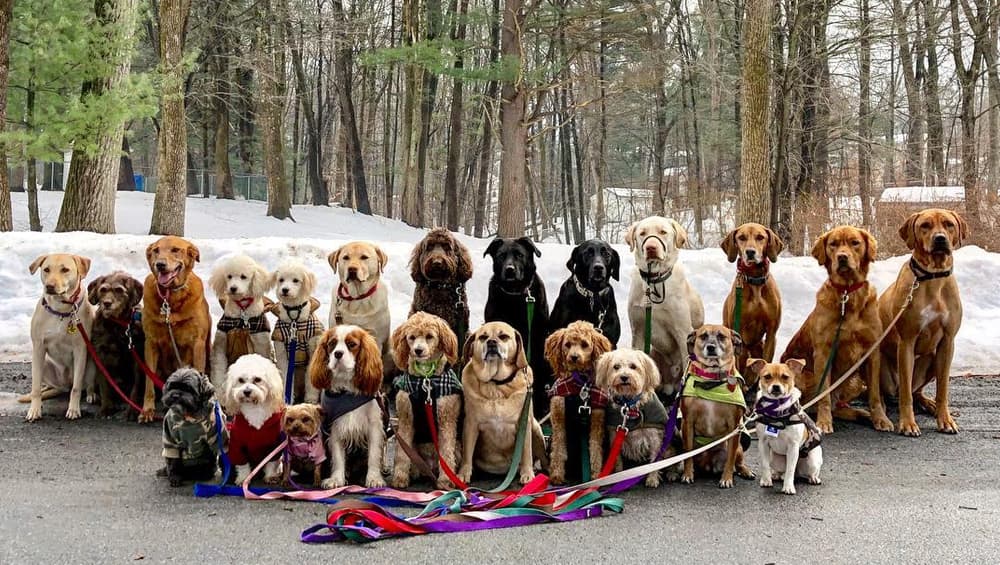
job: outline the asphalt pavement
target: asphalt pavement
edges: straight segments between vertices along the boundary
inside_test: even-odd
[[[738,478],[735,488],[721,491],[710,478],[700,478],[695,485],[665,484],[655,490],[639,487],[626,494],[623,514],[563,524],[390,540],[364,545],[307,545],[298,540],[303,528],[324,521],[325,505],[313,503],[193,497],[191,487],[173,488],[153,474],[161,466],[159,426],[93,418],[93,407],[81,421],[64,421],[65,400],[48,401],[43,420],[29,425],[22,420],[26,406],[15,404],[13,392],[26,392],[29,381],[26,364],[0,365],[0,553],[1,564],[167,563],[274,563],[335,561],[350,563],[565,563],[577,562],[794,563],[993,563],[1000,561],[1000,377],[953,378],[952,404],[962,430],[956,437],[935,433],[931,417],[917,418],[925,433],[917,439],[878,433],[859,425],[839,423],[837,433],[824,438],[823,485],[798,485],[795,497]],[[751,466],[757,468],[756,446],[749,453]]]

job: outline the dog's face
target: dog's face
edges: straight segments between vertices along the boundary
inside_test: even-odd
[[[588,371],[592,370],[599,357],[612,349],[611,342],[589,322],[583,321],[576,321],[566,327],[552,333],[545,341],[545,358],[558,376],[574,371]]]
[[[39,256],[29,266],[30,275],[39,272],[45,294],[52,296],[62,296],[74,293],[79,289],[90,268],[91,262],[89,258],[75,255],[58,253]]]
[[[314,387],[320,390],[349,391],[362,395],[373,396],[378,392],[382,382],[383,365],[377,342],[372,336],[360,327],[351,325],[341,325],[327,330],[321,337],[309,366],[309,377]]]
[[[316,276],[304,264],[297,260],[291,259],[282,262],[271,275],[270,284],[275,288],[279,300],[290,305],[298,305],[310,298],[316,286]]]
[[[323,409],[318,405],[307,403],[302,403],[286,407],[283,417],[282,428],[287,437],[310,438],[319,433],[323,420]]]
[[[165,288],[184,286],[188,276],[193,269],[194,263],[200,261],[200,252],[197,247],[185,239],[174,236],[166,236],[156,241],[147,248],[146,255],[148,265],[152,273],[156,276],[158,285]]]
[[[410,260],[411,276],[415,282],[434,281],[451,281],[464,282],[470,279],[472,275],[472,262],[467,248],[455,238],[453,234],[444,228],[434,228],[414,248]]]
[[[88,299],[91,304],[98,306],[98,315],[104,318],[126,318],[142,299],[143,289],[142,283],[124,272],[119,271],[97,278],[88,285]]]
[[[739,334],[721,325],[704,325],[690,333],[687,339],[688,353],[694,357],[702,366],[725,368],[732,366],[742,351],[743,342]]]
[[[729,262],[734,262],[739,258],[747,265],[755,265],[764,261],[765,257],[771,261],[776,261],[784,245],[780,237],[773,231],[758,223],[745,223],[730,232],[722,242],[721,247],[726,253]]]
[[[783,398],[790,395],[795,386],[795,381],[805,366],[805,361],[801,359],[789,359],[784,363],[768,363],[762,359],[748,359],[748,370],[758,378],[760,393],[771,398]]]
[[[493,240],[484,252],[484,256],[491,256],[493,261],[494,280],[503,283],[523,284],[531,281],[535,274],[536,270],[534,258],[542,255],[530,238],[523,237],[516,239],[509,239],[497,238]]]
[[[209,283],[213,290],[220,299],[224,297],[235,299],[263,296],[271,287],[271,275],[260,265],[247,255],[236,255],[222,260],[215,265]]]
[[[659,216],[652,216],[634,223],[626,230],[625,240],[634,254],[637,265],[643,266],[650,262],[663,264],[668,267],[672,266],[676,261],[678,254],[678,249],[686,246],[687,236],[686,231],[677,221]]]
[[[942,258],[950,255],[954,249],[959,247],[964,239],[969,236],[969,229],[967,224],[961,216],[953,211],[941,209],[927,209],[911,215],[899,229],[899,235],[906,243],[908,248],[914,251],[914,255],[921,255],[918,259],[931,257]]]
[[[350,242],[328,255],[328,261],[331,266],[339,275],[341,282],[346,284],[353,283],[363,283],[374,277],[380,276],[387,262],[388,258],[384,251],[379,247],[371,243],[365,242]]]
[[[628,349],[618,349],[602,354],[597,362],[596,379],[597,386],[610,392],[612,396],[632,398],[636,396],[654,394],[656,388],[660,383],[660,374],[652,358],[641,351]]]
[[[484,382],[491,380],[493,376],[502,372],[507,375],[512,371],[520,370],[528,366],[521,335],[511,325],[501,322],[489,322],[480,327],[468,337],[464,349],[465,357],[471,362],[480,367],[491,367],[496,370],[479,370],[475,372],[478,378]]]
[[[210,403],[215,391],[208,377],[191,368],[182,368],[170,375],[164,384],[162,402],[167,409],[175,409],[192,419],[205,416],[210,407]]]
[[[870,233],[862,229],[850,226],[839,226],[821,235],[816,241],[812,250],[812,254],[819,264],[824,266],[832,278],[851,280],[865,280],[870,264],[875,260],[877,249],[876,240]]]
[[[401,368],[409,368],[412,361],[430,361],[440,358],[449,364],[454,364],[457,360],[458,346],[457,337],[445,321],[437,316],[424,312],[416,312],[394,331],[391,337],[393,358],[397,366]]]
[[[224,386],[223,401],[228,413],[235,414],[244,405],[275,405],[283,403],[283,381],[281,373],[272,361],[258,354],[248,354],[241,357],[228,368],[226,380]]]
[[[567,268],[586,286],[593,289],[602,289],[610,284],[610,279],[618,280],[620,273],[620,255],[607,243],[600,240],[593,239],[583,242],[574,248],[567,263]]]

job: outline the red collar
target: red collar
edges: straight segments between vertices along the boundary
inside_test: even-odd
[[[691,371],[696,375],[703,378],[714,380],[719,380],[728,379],[731,375],[727,372],[723,373],[720,367],[719,371],[714,372],[701,368],[696,362],[692,362],[690,366]]]
[[[828,284],[836,290],[839,294],[843,296],[848,295],[858,290],[869,283],[866,281],[861,281],[848,286],[844,286],[836,284],[831,280],[827,280]]]
[[[743,260],[741,256],[737,260],[737,269],[739,273],[749,275],[766,276],[769,269],[770,262],[768,258],[765,257],[762,262],[752,265],[747,265]]]
[[[72,305],[76,305],[79,301],[80,296],[82,289],[82,283],[79,283],[75,291],[69,298],[69,300],[61,300],[62,303]]]
[[[241,310],[245,310],[251,306],[255,302],[255,297],[247,297],[240,299],[234,300],[234,302]]]
[[[366,299],[374,294],[378,288],[378,282],[370,289],[363,294],[355,297],[350,295],[347,286],[343,283],[340,284],[338,288],[338,298],[347,301],[354,301]]]

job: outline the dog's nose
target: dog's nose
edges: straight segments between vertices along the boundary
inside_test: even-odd
[[[45,287],[46,292],[50,294],[54,294],[56,291],[55,286],[51,284],[46,284]]]
[[[422,348],[418,347],[413,349],[416,356],[421,357],[423,356],[425,350]]]
[[[948,237],[944,234],[936,234],[933,238],[933,244],[938,246],[942,246],[948,244]]]
[[[491,339],[486,342],[488,350],[489,349],[496,349],[498,344],[496,340],[492,339]]]
[[[846,266],[848,263],[849,257],[845,254],[838,254],[837,256],[837,260],[839,265]]]
[[[579,361],[580,357],[578,354],[570,354],[569,356],[569,360],[573,362],[575,362]]]
[[[159,270],[165,270],[167,265],[165,261],[161,260],[155,262],[155,267]]]
[[[751,260],[756,258],[756,251],[752,249],[748,249],[745,251],[746,257],[746,258]]]
[[[231,294],[235,294],[237,291],[238,290],[236,286],[234,285],[229,287],[229,291]]]
[[[246,397],[248,397],[252,395],[252,391],[248,388],[247,388],[243,390],[243,395]]]
[[[102,301],[102,305],[106,308],[110,308],[112,305],[112,301],[108,300],[104,300],[106,301]]]
[[[339,360],[340,359],[343,357],[343,352],[338,350],[333,352],[333,354],[335,358]]]
[[[777,395],[781,393],[782,391],[780,385],[775,384],[770,387],[771,394],[773,395]]]
[[[706,353],[709,355],[716,355],[717,353],[717,347],[714,345],[707,345],[705,349],[706,349]]]
[[[618,378],[620,378],[621,383],[626,384],[629,382],[629,378],[628,375],[622,375]]]
[[[356,275],[358,270],[357,267],[352,266],[348,268],[348,274],[350,275]]]
[[[281,289],[281,292],[283,296],[287,296],[289,293],[289,289],[286,287],[285,287]]]

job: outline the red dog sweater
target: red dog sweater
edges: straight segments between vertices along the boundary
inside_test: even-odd
[[[259,429],[252,427],[242,414],[237,414],[233,421],[229,426],[229,446],[228,455],[232,465],[259,464],[280,443],[282,430],[281,424],[283,415],[283,410],[272,415]]]

